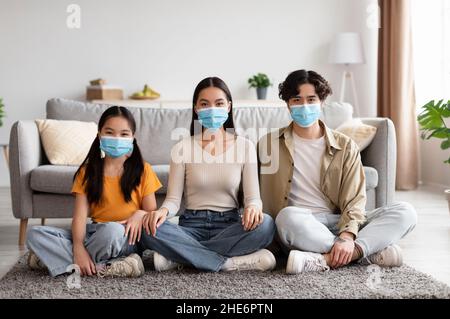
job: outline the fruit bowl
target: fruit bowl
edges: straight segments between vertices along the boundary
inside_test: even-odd
[[[160,94],[151,88],[146,84],[145,84],[144,88],[142,91],[136,92],[130,96],[130,99],[141,100],[151,100],[156,99],[160,97]]]
[[[134,96],[132,95],[128,98],[136,100],[152,100],[160,98],[157,96],[152,97],[148,96]]]

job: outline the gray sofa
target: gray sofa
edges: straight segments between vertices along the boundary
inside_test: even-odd
[[[20,220],[19,246],[24,244],[28,218],[68,218],[72,217],[73,197],[70,193],[73,177],[77,167],[50,165],[43,150],[38,130],[34,121],[17,121],[12,127],[10,137],[10,173],[13,215]],[[129,107],[137,122],[136,137],[141,148],[144,159],[150,163],[164,186],[155,194],[159,205],[165,197],[168,178],[170,149],[183,135],[188,133],[192,114],[190,108],[186,108],[186,104],[180,108],[174,107],[173,101],[168,108],[162,104],[158,107]],[[368,210],[385,205],[392,202],[394,194],[396,155],[396,143],[394,126],[390,120],[385,118],[370,118],[362,121],[378,128],[376,136],[371,145],[362,152],[362,161],[365,167]],[[248,128],[273,129],[285,126],[291,121],[286,107],[264,105],[252,106],[235,103],[233,113],[237,133],[243,135]],[[97,121],[108,105],[87,103],[62,99],[52,99],[47,102],[47,119],[91,121]],[[264,132],[247,135],[255,142]]]

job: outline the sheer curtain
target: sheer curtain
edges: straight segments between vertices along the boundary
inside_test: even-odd
[[[416,76],[416,94],[418,107],[433,99],[450,98],[450,0],[434,0],[430,1],[416,0],[412,0],[412,15],[414,62],[414,68]]]
[[[416,87],[417,112],[421,112],[420,107],[431,100],[450,100],[450,0],[432,0],[428,1],[418,0],[411,0],[412,4],[412,25],[415,81]],[[440,146],[441,140],[432,139],[420,142],[421,180],[425,183],[448,188],[450,185],[450,172],[449,165],[442,162],[450,157],[450,151],[441,151]],[[450,120],[446,125],[450,125]]]
[[[415,189],[418,185],[419,168],[418,137],[417,131],[415,94],[411,24],[411,0],[380,0],[381,26],[379,30],[378,81],[378,115],[389,118],[395,123],[397,140],[397,164],[396,189],[408,190]]]

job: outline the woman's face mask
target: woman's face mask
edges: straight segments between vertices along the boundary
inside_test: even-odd
[[[203,127],[212,131],[213,132],[220,128],[225,122],[228,118],[228,107],[210,107],[201,109],[197,111],[199,121]]]
[[[133,144],[134,138],[130,137],[122,137],[104,136],[100,136],[100,149],[108,156],[112,158],[117,158],[130,153],[131,154],[133,150]]]
[[[301,127],[309,127],[315,123],[319,119],[321,112],[321,106],[318,102],[314,104],[310,104],[294,105],[290,106],[290,110],[291,116],[295,123]]]

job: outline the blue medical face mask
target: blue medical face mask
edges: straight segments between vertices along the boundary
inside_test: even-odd
[[[213,132],[220,128],[225,122],[228,118],[228,107],[208,107],[210,108],[205,108],[197,111],[199,120],[202,126],[212,131]]]
[[[100,136],[100,149],[108,156],[113,158],[117,158],[132,152],[133,150],[133,144],[134,138],[113,137],[111,136]]]
[[[295,123],[304,128],[309,127],[315,123],[319,119],[321,112],[321,104],[304,104],[302,105],[294,105],[290,107],[291,116]]]

